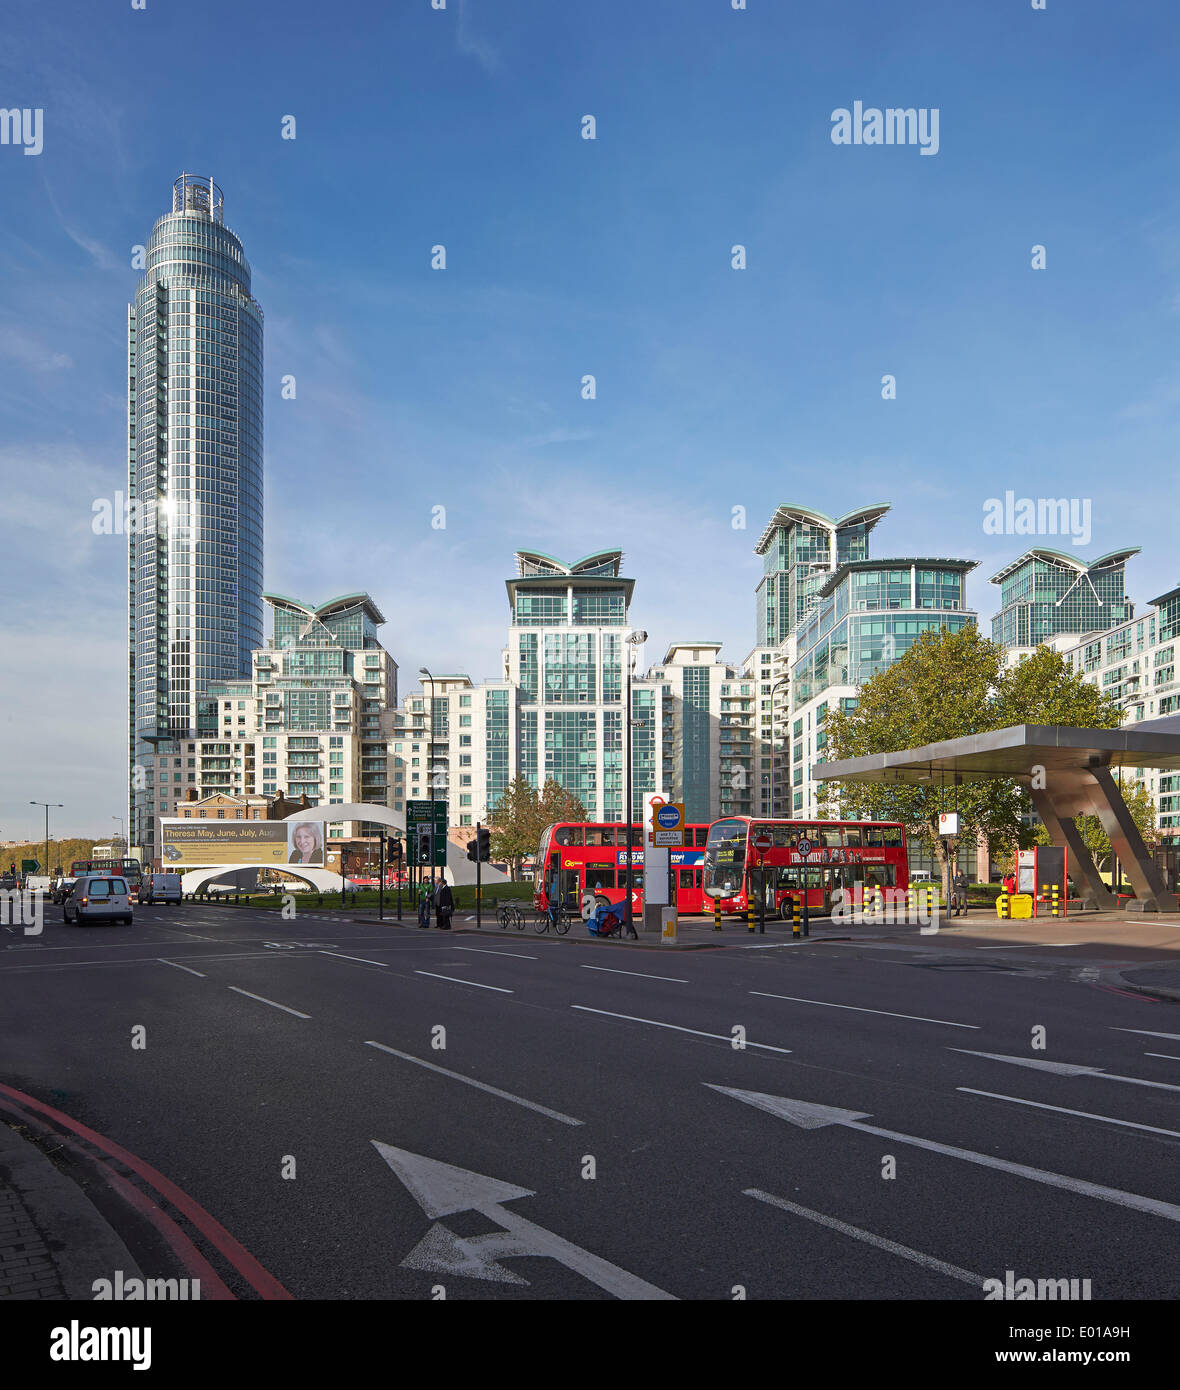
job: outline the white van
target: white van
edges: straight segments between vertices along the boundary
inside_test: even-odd
[[[140,901],[146,903],[180,903],[182,899],[182,888],[181,875],[174,872],[154,872],[145,875],[139,897]]]
[[[129,926],[132,922],[132,909],[127,881],[122,877],[83,874],[79,876],[63,904],[63,923],[72,922],[80,926],[93,921],[120,921]]]

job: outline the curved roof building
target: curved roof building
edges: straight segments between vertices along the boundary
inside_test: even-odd
[[[1140,551],[1137,546],[1116,550],[1092,560],[1046,547],[1034,547],[1023,553],[990,578],[1001,590],[1001,608],[992,621],[992,639],[1007,647],[1034,647],[1060,634],[1080,634],[1110,629],[1134,617],[1134,605],[1125,594],[1125,562]]]

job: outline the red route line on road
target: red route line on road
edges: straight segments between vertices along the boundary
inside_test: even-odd
[[[74,1134],[123,1163],[185,1215],[188,1219],[255,1291],[267,1300],[290,1300],[294,1297],[209,1213],[174,1183],[130,1151],[58,1110],[14,1088],[0,1083],[0,1093],[9,1096],[23,1106],[45,1115]]]

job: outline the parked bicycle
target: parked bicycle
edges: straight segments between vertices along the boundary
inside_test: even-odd
[[[498,906],[497,915],[500,927],[503,931],[513,925],[517,930],[524,930],[525,924],[525,915],[517,903],[510,901],[503,901]]]
[[[534,909],[534,930],[539,934],[546,934],[552,926],[556,934],[564,935],[568,932],[573,919],[569,911],[561,903],[554,903],[547,909]]]

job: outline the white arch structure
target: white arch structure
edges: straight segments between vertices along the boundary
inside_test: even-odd
[[[272,862],[221,864],[186,869],[182,879],[183,890],[187,893],[204,892],[207,885],[229,872],[245,869],[267,869],[280,871],[309,884],[318,891],[339,891],[341,886],[340,874],[326,868],[306,865],[276,864]],[[264,891],[256,888],[255,893]],[[354,886],[349,879],[349,887]]]
[[[406,826],[404,814],[393,810],[386,805],[359,803],[320,805],[300,810],[285,818],[285,822],[312,821],[351,821],[376,823],[397,831],[405,838]],[[467,858],[465,850],[448,840],[445,875],[452,884],[461,885],[476,884],[476,864]],[[484,884],[509,882],[507,876],[485,863],[482,867],[481,879]],[[339,887],[339,875],[330,875],[332,886]],[[310,872],[308,866],[301,866],[300,873]],[[283,864],[282,868],[294,872],[293,866]],[[475,838],[475,832],[473,827],[470,834]]]

